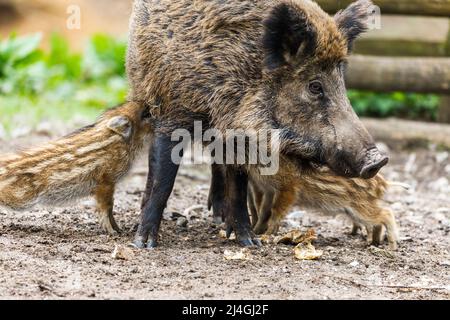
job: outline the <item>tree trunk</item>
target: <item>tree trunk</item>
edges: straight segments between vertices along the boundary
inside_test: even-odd
[[[363,90],[368,90],[380,92],[387,92],[398,91],[424,93],[448,94],[450,91],[450,58],[402,58],[384,57],[364,56],[356,55],[350,58],[349,67],[347,74],[347,84],[349,88]]]
[[[439,16],[450,17],[450,0],[373,0],[374,4],[380,7],[382,14],[397,14],[420,15]],[[315,0],[323,9],[331,13],[335,13],[339,10],[344,8],[356,0]]]

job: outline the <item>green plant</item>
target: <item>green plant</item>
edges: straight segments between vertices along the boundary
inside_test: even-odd
[[[0,122],[5,127],[10,128],[22,123],[18,119],[25,120],[29,123],[36,123],[49,118],[69,118],[81,114],[91,118],[101,111],[99,110],[124,102],[128,88],[125,76],[125,64],[126,42],[102,35],[94,35],[89,42],[86,49],[83,53],[73,53],[65,39],[55,34],[51,36],[49,51],[40,50],[41,34],[22,36],[13,35],[0,42]]]
[[[436,120],[437,112],[439,105],[439,98],[437,95],[429,94],[423,94],[396,92],[392,93],[378,93],[362,91],[349,90],[348,94],[351,102],[356,112],[361,116],[378,117],[398,117],[411,119],[432,121]]]

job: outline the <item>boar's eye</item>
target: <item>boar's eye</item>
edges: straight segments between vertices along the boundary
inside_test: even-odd
[[[323,94],[323,89],[322,85],[320,81],[315,80],[315,81],[310,82],[309,87],[310,92],[315,95],[319,95],[322,96]]]

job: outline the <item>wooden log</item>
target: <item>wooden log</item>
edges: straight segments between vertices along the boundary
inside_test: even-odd
[[[441,99],[440,105],[439,107],[437,120],[440,122],[445,123],[450,123],[450,95],[444,95],[440,97]]]
[[[447,50],[448,36],[450,32],[450,21],[448,18],[434,17],[424,17],[392,15],[382,15],[381,20],[380,29],[373,29],[366,33],[356,42],[354,52],[358,54],[390,56],[413,56],[440,57],[449,56]]]
[[[348,88],[363,90],[368,90],[380,92],[387,92],[398,91],[424,93],[449,94],[450,90],[450,58],[415,58],[393,57],[379,57],[355,55],[350,58],[346,80]]]
[[[417,147],[425,147],[429,144],[434,144],[443,149],[450,150],[450,125],[445,124],[430,123],[390,118],[384,119],[362,118],[362,122],[377,142],[380,141],[387,143],[391,148],[398,149]]]
[[[379,6],[383,14],[394,14],[438,16],[449,17],[450,15],[450,0],[372,0],[375,5]],[[323,9],[331,13],[335,13],[339,10],[344,8],[356,0],[316,0]]]

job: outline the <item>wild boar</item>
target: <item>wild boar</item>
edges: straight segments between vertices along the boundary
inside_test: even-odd
[[[135,247],[156,247],[162,214],[172,190],[179,164],[171,161],[171,152],[179,142],[171,140],[171,133],[180,128],[193,131],[194,121],[202,121],[204,129],[214,128],[222,132],[231,129],[254,130],[277,129],[281,132],[280,153],[296,161],[312,161],[329,166],[336,174],[348,177],[372,178],[389,160],[377,150],[372,138],[357,117],[347,97],[344,79],[345,66],[354,41],[366,29],[369,21],[371,1],[359,0],[332,18],[314,2],[307,0],[179,0],[135,0],[131,19],[127,71],[131,87],[129,100],[145,105],[157,100],[159,107],[155,112],[155,137],[149,157],[149,173],[140,224],[134,241]],[[233,229],[241,245],[260,244],[251,229],[247,206],[248,167],[235,164],[227,164],[223,167],[226,220],[229,230]]]

